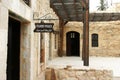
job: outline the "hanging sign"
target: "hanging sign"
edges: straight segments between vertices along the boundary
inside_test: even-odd
[[[34,32],[53,32],[53,25],[55,24],[51,23],[35,23],[36,28],[35,28]]]

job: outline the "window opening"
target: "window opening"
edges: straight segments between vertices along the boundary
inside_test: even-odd
[[[98,34],[92,34],[92,47],[98,47]]]

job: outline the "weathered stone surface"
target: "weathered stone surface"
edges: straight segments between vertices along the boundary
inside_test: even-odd
[[[88,70],[86,70],[84,69],[85,70],[80,69],[82,70],[77,69],[79,70],[75,69],[68,69],[70,70],[66,69],[67,70],[63,69],[55,69],[56,74],[55,74],[57,78],[57,80],[112,80],[113,75],[112,72],[113,71],[105,70],[90,70],[92,69]],[[52,71],[50,69],[46,71],[46,74],[49,74],[49,75],[46,76],[46,80],[49,80],[51,79],[48,79],[48,76],[50,78],[51,73],[50,75],[49,73]]]
[[[65,70],[62,70],[56,73],[58,73],[58,79],[62,80],[63,79],[67,78],[68,76],[69,75],[65,75],[68,73],[63,71]],[[64,72],[64,73],[63,74],[63,72]]]
[[[58,50],[57,52],[58,48],[58,43],[57,45],[58,41],[58,34],[48,33],[43,33],[42,36],[39,37],[42,37],[42,41],[41,42],[43,43],[40,43],[42,46],[38,45],[37,41],[35,44],[37,44],[36,50],[38,50],[39,47],[37,46],[40,46],[41,49],[44,49],[45,57],[44,55],[45,61],[44,63],[46,64],[43,66],[41,66],[40,65],[41,63],[37,66],[40,66],[40,71],[40,73],[44,73],[45,68],[48,61],[49,60],[54,58],[58,56],[57,54]],[[58,18],[51,8],[50,7],[50,1],[48,0],[36,0],[36,6],[35,13],[36,11],[35,19],[41,18],[42,19],[58,19]],[[59,29],[58,27],[59,25],[59,21],[49,20],[44,20],[44,23],[54,23],[54,27],[53,27],[55,31]],[[40,76],[39,79],[40,80],[44,80],[44,76],[46,75],[37,74]],[[37,23],[40,21],[35,21],[35,23]],[[48,80],[52,78],[46,78]],[[38,38],[38,42],[40,39],[41,38]],[[50,74],[45,74],[48,75]]]
[[[0,29],[6,29],[7,31],[8,27],[8,16],[9,12],[8,14],[8,9],[5,7],[0,3]]]
[[[1,63],[0,68],[0,77],[2,80],[6,80],[6,70],[7,64],[6,66],[7,58],[7,30],[0,30],[0,65]]]
[[[120,49],[119,51],[120,45],[120,29],[119,24],[120,26],[120,21],[111,21],[107,22],[90,22],[90,27],[89,42],[89,46],[90,56],[109,56],[116,57],[120,56]],[[64,55],[66,55],[66,33],[70,31],[76,31],[80,33],[80,54],[82,54],[82,46],[83,34],[82,30],[83,24],[78,22],[70,22],[66,24],[64,28],[64,44],[63,42]],[[98,45],[100,46],[96,47],[92,47],[91,44],[92,46],[92,40],[91,35],[94,33],[98,34]]]
[[[20,21],[21,23],[21,37],[20,48],[21,46],[20,53],[20,80],[34,80],[34,79],[36,80],[35,76],[39,77],[36,74],[37,70],[36,72],[36,66],[34,66],[37,61],[34,60],[38,59],[34,56],[33,52],[34,54],[34,47],[33,43],[34,43],[33,35],[33,31],[34,25],[32,21],[33,17],[32,14],[33,16],[32,8],[28,7],[24,2],[21,1],[23,0],[0,0],[1,1],[0,4],[0,60],[2,65],[0,67],[0,79],[2,80],[6,80],[7,76],[6,72],[7,64],[7,52],[8,32],[9,17],[15,18],[15,19]],[[12,16],[11,14],[12,12]]]
[[[0,79],[5,80],[6,80],[6,71],[7,63],[6,65],[7,59],[7,46],[8,40],[7,42],[8,38],[7,40],[8,36],[7,37],[8,33],[8,16],[7,18],[8,14],[8,9],[7,9],[3,6],[2,6],[0,2],[0,65],[1,63],[0,70]]]
[[[51,78],[51,69],[46,69],[45,74],[45,76],[46,80],[50,80]]]
[[[79,80],[77,78],[73,77],[68,77],[70,78],[62,79],[63,80]]]
[[[43,73],[39,74],[37,79],[40,80],[45,80],[45,72],[41,72]],[[47,79],[49,80],[49,78]]]
[[[31,9],[21,0],[1,0],[2,4],[8,9],[13,12],[15,12],[15,14],[16,14],[23,18],[24,19],[28,20],[29,21],[33,20],[32,19],[32,16],[31,15],[33,14],[32,9]]]

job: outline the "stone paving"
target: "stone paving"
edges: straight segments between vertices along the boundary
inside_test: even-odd
[[[120,80],[120,77],[114,77],[113,80]]]

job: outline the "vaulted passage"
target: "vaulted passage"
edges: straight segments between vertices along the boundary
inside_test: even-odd
[[[11,18],[9,18],[9,22],[8,35],[8,47],[7,62],[7,80],[19,80],[20,78],[20,22],[15,20]]]
[[[67,45],[66,53],[67,51],[67,56],[80,56],[80,34],[79,33],[74,31],[71,31],[66,34],[67,35],[66,38],[66,44],[67,42],[66,46]]]

